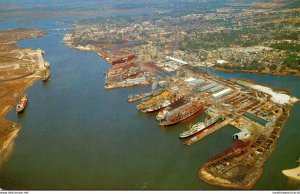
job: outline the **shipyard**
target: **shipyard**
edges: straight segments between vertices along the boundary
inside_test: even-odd
[[[122,59],[112,60],[115,57],[106,53],[105,58],[103,54],[99,55],[112,64],[106,75],[106,80],[105,88],[109,90],[107,83],[110,83],[111,88],[118,87],[127,87],[135,85],[147,85],[151,86],[149,92],[129,95],[127,101],[130,102],[137,102],[136,109],[141,112],[147,114],[154,114],[159,125],[166,128],[181,124],[196,118],[198,115],[205,114],[206,118],[202,121],[195,122],[193,125],[182,129],[179,136],[181,143],[187,146],[191,146],[207,136],[221,129],[228,124],[236,128],[241,131],[232,135],[233,146],[201,165],[198,173],[198,177],[205,182],[212,184],[235,189],[250,189],[262,175],[263,171],[263,165],[274,149],[282,128],[289,116],[289,112],[290,108],[298,99],[289,95],[284,91],[278,91],[246,80],[236,79],[227,80],[207,72],[205,68],[194,66],[185,61],[175,58],[171,56],[167,56],[158,62],[148,61],[144,63],[140,61],[136,63],[132,54],[125,53]],[[173,68],[169,68],[162,64],[171,64]],[[114,53],[120,51],[111,51],[108,53]],[[127,80],[136,80],[132,83]],[[143,82],[139,80],[144,76]]]
[[[109,63],[108,71],[104,72],[105,76],[104,90],[137,86],[150,88],[145,93],[131,93],[127,99],[128,103],[133,103],[138,112],[142,114],[153,115],[157,122],[158,127],[167,130],[175,126],[183,126],[178,134],[179,142],[186,146],[191,146],[212,134],[230,125],[239,131],[229,137],[233,142],[231,147],[202,164],[197,172],[198,178],[208,184],[235,189],[252,189],[264,172],[263,166],[273,151],[282,129],[290,115],[290,107],[299,100],[295,97],[291,96],[289,92],[280,88],[275,89],[248,80],[238,79],[224,79],[210,72],[211,69],[219,71],[261,73],[286,75],[292,72],[295,76],[299,74],[298,36],[293,33],[289,36],[293,40],[287,40],[285,34],[298,31],[296,23],[284,22],[281,17],[295,17],[295,11],[290,9],[273,11],[271,8],[262,12],[257,4],[254,9],[252,4],[244,4],[241,8],[239,4],[234,4],[235,9],[217,9],[216,13],[204,14],[190,14],[182,13],[179,17],[157,16],[151,17],[141,16],[99,18],[74,22],[74,30],[65,35],[64,41],[67,46],[82,50],[94,51],[103,59]],[[272,22],[282,24],[275,27]],[[262,22],[270,21],[272,25]],[[185,123],[192,124],[187,127]],[[120,25],[112,25],[113,22]]]
[[[300,189],[300,129],[299,115],[300,111],[300,4],[299,0],[213,0],[93,1],[63,0],[59,2],[26,0],[2,2],[0,12],[0,190],[108,190],[214,190],[269,190],[288,191]]]

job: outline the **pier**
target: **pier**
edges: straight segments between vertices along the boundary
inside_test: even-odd
[[[128,96],[128,100],[126,101],[130,102],[133,102],[144,99],[145,98],[150,97],[154,97],[160,94],[165,90],[161,89],[157,89],[159,90],[155,90],[150,92],[139,94],[137,94],[133,95],[133,94]]]
[[[45,64],[45,62],[42,55],[43,53],[43,51],[39,49],[37,49],[37,50],[36,54],[37,52],[38,62],[39,67],[41,70],[45,70],[46,69]]]
[[[204,131],[197,135],[187,140],[184,140],[183,143],[184,145],[188,145],[188,146],[192,145],[196,143],[207,136],[213,133],[229,124],[233,119],[228,119],[220,123],[218,123],[213,126],[209,128],[204,130]]]

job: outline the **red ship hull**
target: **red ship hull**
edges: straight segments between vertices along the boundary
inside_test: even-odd
[[[191,120],[202,113],[204,111],[204,107],[201,107],[200,109],[190,116],[181,120],[179,120],[175,122],[171,123],[172,122],[166,123],[161,123],[161,125],[163,125],[165,127],[174,126],[172,125],[181,124]]]
[[[121,63],[123,63],[133,60],[135,57],[135,55],[130,55],[130,56],[120,59],[113,61],[112,64],[113,65]]]

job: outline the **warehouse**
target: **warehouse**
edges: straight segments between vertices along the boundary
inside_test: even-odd
[[[251,113],[249,112],[245,112],[243,115],[253,121],[265,127],[271,126],[272,124],[272,122],[270,121],[268,121]]]
[[[209,93],[213,93],[219,91],[220,91],[220,90],[225,88],[223,85],[219,84],[218,85],[212,88],[207,91]]]
[[[225,89],[219,92],[213,94],[212,97],[212,98],[217,99],[218,99],[231,93],[232,91],[232,89],[228,88],[226,89]]]
[[[196,89],[197,90],[195,91],[202,92],[209,89],[214,87],[218,85],[216,82],[211,83],[209,84]]]

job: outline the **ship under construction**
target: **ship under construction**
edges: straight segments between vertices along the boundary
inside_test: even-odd
[[[183,105],[170,111],[166,110],[165,112],[164,110],[164,114],[160,114],[161,116],[159,119],[159,124],[163,126],[169,126],[185,122],[192,119],[203,112],[204,111],[204,107],[203,106],[204,102],[198,99],[190,99],[190,101]]]

